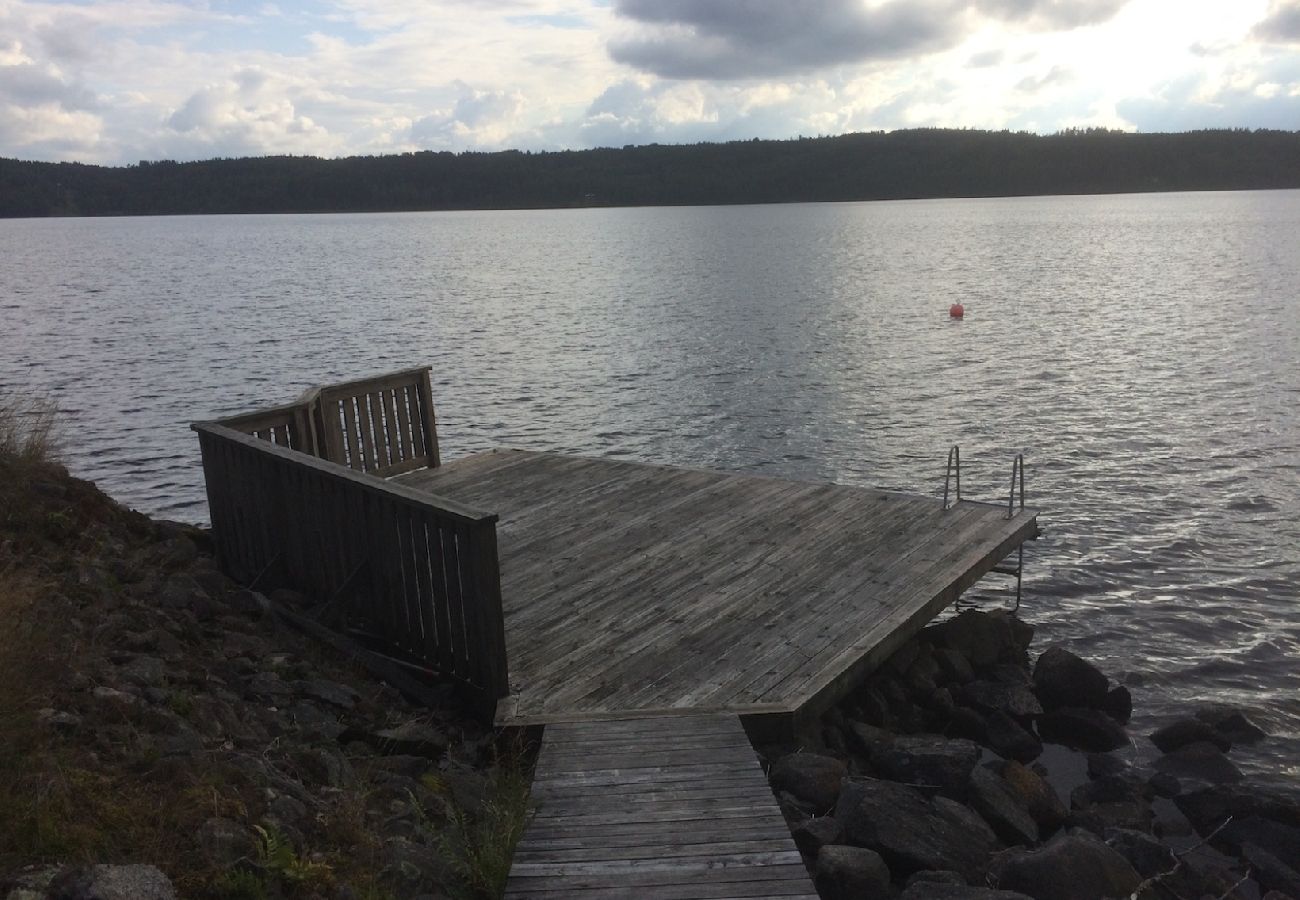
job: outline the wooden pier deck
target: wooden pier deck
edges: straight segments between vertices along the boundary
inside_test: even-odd
[[[833,701],[1009,553],[1037,534],[1035,511],[964,501],[945,511],[939,499],[848,486],[517,450],[489,451],[398,477],[399,484],[500,515],[497,528],[510,695],[497,704],[496,722],[504,726],[662,715],[736,714],[788,721],[797,713],[813,714]]]
[[[547,725],[531,791],[537,814],[516,850],[505,894],[507,900],[578,898],[814,898],[818,897],[739,720],[733,715],[715,715]]]

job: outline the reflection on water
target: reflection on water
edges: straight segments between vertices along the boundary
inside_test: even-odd
[[[430,362],[446,457],[506,444],[938,492],[947,446],[962,444],[967,493],[1003,496],[1015,452],[1027,454],[1031,502],[1044,507],[1045,536],[1028,550],[1027,612],[1045,639],[1063,639],[1133,685],[1147,725],[1184,699],[1212,697],[1251,706],[1279,736],[1246,764],[1300,759],[1300,627],[1294,607],[1300,578],[1300,365],[1300,192],[1236,193],[705,208],[26,221],[0,221],[0,383],[52,390],[74,424],[66,454],[73,469],[134,506],[171,517],[204,520],[201,474],[189,421],[292,398],[304,385]],[[945,310],[956,299],[967,305],[965,321],[949,321]]]

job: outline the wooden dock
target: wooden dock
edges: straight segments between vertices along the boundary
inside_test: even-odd
[[[505,895],[508,900],[579,898],[814,898],[818,897],[740,722],[735,716],[717,715],[547,725],[531,791],[537,815],[516,850]]]
[[[449,678],[469,701],[502,726],[546,724],[534,787],[539,810],[517,851],[508,887],[510,898],[625,897],[632,898],[815,897],[815,893],[750,746],[745,731],[786,735],[836,701],[947,605],[1037,533],[1036,511],[1010,505],[955,501],[856,487],[545,453],[501,449],[443,463],[439,450],[427,367],[310,390],[292,404],[192,426],[199,436],[218,555],[226,574],[266,590],[283,585],[305,593],[316,610],[301,626],[344,648],[391,681],[414,669]]]
[[[671,714],[692,715],[722,712],[782,719],[821,711],[1013,550],[1038,533],[1032,509],[1008,517],[1007,506],[962,501],[946,511],[939,499],[856,487],[527,451],[488,451],[399,477],[399,484],[465,505],[495,511],[510,692],[497,706],[496,722],[504,726]]]

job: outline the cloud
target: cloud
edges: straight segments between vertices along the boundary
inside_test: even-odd
[[[184,155],[197,144],[218,155],[264,155],[270,153],[322,154],[330,152],[336,143],[325,128],[297,110],[292,98],[293,86],[264,72],[251,69],[235,71],[227,80],[206,86],[195,92],[164,120],[172,135],[163,135],[162,142],[171,155],[178,150]]]
[[[746,0],[617,0],[616,13],[637,24],[632,33],[611,41],[608,51],[614,61],[667,78],[736,79],[785,75],[840,65],[917,55],[949,47],[961,37],[963,25],[957,7],[948,0],[890,0],[874,7],[855,0],[809,0],[799,3],[753,3]]]
[[[1300,43],[1300,0],[1272,0],[1267,15],[1252,30],[1252,36],[1261,41],[1272,43]]]
[[[96,105],[95,95],[87,88],[66,78],[55,67],[31,63],[0,66],[0,97],[18,106],[29,106],[49,104],[68,111],[93,109]]]
[[[1128,0],[977,0],[976,5],[980,11],[999,20],[1020,24],[1039,30],[1063,30],[1099,24],[1112,18],[1127,4]]]
[[[1005,55],[1003,50],[998,49],[994,49],[976,53],[971,56],[966,63],[966,67],[971,68],[986,68],[995,66],[1001,63]]]
[[[1300,119],[1300,60],[1289,57],[1255,70],[1234,72],[1217,81],[1198,74],[1190,74],[1168,82],[1150,96],[1129,98],[1116,103],[1117,113],[1141,131],[1154,132],[1243,127],[1294,130]]]
[[[517,91],[497,90],[475,90],[464,84],[459,84],[461,95],[450,110],[434,112],[416,119],[410,127],[410,141],[424,149],[443,149],[471,145],[477,148],[504,148],[517,127],[520,114],[526,104],[523,94]]]
[[[1061,66],[1053,66],[1048,72],[1041,76],[1028,76],[1020,80],[1016,85],[1017,91],[1035,93],[1049,86],[1065,84],[1073,80],[1074,76],[1070,70]]]

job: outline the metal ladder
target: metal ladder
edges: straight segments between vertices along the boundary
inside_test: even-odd
[[[943,510],[949,510],[961,501],[960,447],[954,444],[949,450],[945,474],[943,498]],[[1007,504],[1006,518],[1010,519],[1024,508],[1024,465],[1023,454],[1017,454],[1013,461]],[[1016,580],[1015,601],[1012,611],[1017,612],[1021,606],[1024,558],[1023,543],[1017,547],[1013,562],[1010,556],[993,567],[989,574],[1014,576]],[[981,597],[967,598],[959,597],[954,602],[955,609],[976,608]]]

